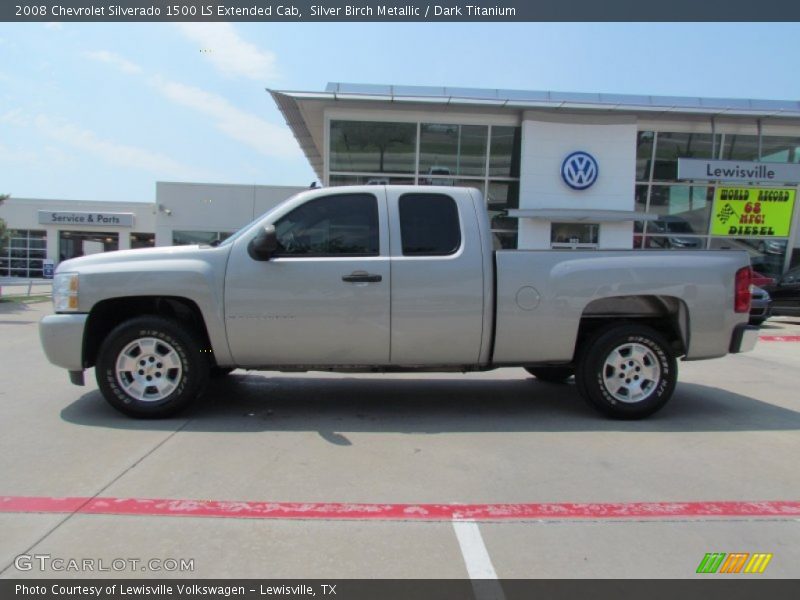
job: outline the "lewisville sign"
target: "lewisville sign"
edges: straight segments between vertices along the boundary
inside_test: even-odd
[[[800,183],[800,164],[742,161],[693,159],[678,158],[678,179],[735,182],[747,183],[752,182],[762,182],[796,184]]]

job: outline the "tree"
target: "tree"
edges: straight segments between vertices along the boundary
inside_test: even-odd
[[[379,158],[378,172],[385,172],[385,155],[390,146],[396,145],[410,147],[415,137],[415,130],[411,130],[393,123],[374,123],[351,123],[342,136],[342,141],[346,150],[368,150],[373,147],[378,150]]]

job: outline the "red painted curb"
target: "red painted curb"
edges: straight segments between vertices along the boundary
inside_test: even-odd
[[[800,335],[763,335],[759,336],[759,341],[765,341],[788,342],[800,342]]]
[[[800,501],[763,501],[600,503],[450,504],[375,504],[252,502],[196,500],[118,498],[65,498],[0,496],[0,513],[67,513],[121,515],[273,519],[363,520],[517,520],[592,519],[609,520],[708,517],[800,517]]]

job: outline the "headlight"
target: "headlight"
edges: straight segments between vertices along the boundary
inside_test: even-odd
[[[53,285],[53,298],[54,310],[57,312],[76,311],[78,308],[78,300],[79,278],[78,273],[59,273],[54,276]]]

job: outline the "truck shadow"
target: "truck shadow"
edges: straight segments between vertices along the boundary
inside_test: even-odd
[[[315,431],[332,444],[349,445],[345,432],[436,433],[473,432],[529,432],[626,431],[637,432],[791,431],[800,429],[800,412],[726,390],[692,383],[679,383],[673,398],[663,410],[648,419],[631,422],[609,420],[599,415],[583,402],[573,384],[551,384],[529,379],[412,378],[269,376],[236,372],[224,380],[213,382],[205,395],[192,409],[174,418],[161,420],[136,420],[123,416],[106,404],[97,389],[85,394],[60,412],[63,420],[77,425],[134,430],[224,432]]]

